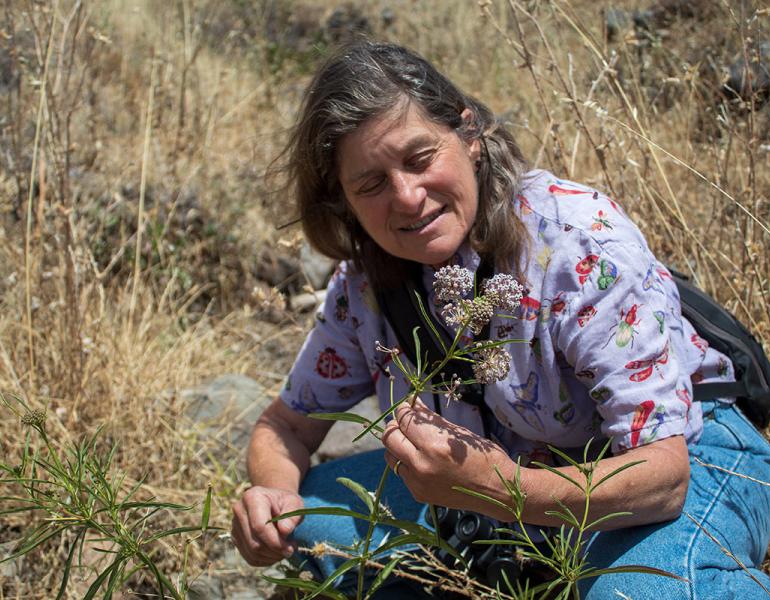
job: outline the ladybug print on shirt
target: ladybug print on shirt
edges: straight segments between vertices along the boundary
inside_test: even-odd
[[[317,360],[315,370],[322,377],[328,379],[338,379],[343,377],[349,373],[349,367],[345,359],[337,353],[335,348],[327,347],[320,352]]]

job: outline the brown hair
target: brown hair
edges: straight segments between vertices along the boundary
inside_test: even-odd
[[[485,105],[460,90],[427,61],[408,49],[393,44],[359,41],[339,50],[323,64],[305,92],[299,119],[284,153],[290,184],[294,188],[298,211],[305,235],[311,245],[323,254],[336,259],[351,259],[357,269],[366,273],[371,284],[378,289],[397,284],[408,262],[391,256],[374,243],[350,211],[338,179],[336,155],[340,139],[367,121],[402,105],[406,99],[417,104],[429,119],[453,129],[466,144],[477,138],[481,144],[481,163],[478,170],[479,204],[476,219],[470,233],[470,243],[479,254],[494,262],[499,269],[519,269],[521,257],[527,248],[529,237],[515,210],[512,199],[519,189],[526,162],[512,136]],[[467,107],[473,115],[464,121],[461,114]]]

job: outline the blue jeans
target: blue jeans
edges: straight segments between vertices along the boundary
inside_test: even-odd
[[[699,464],[697,460],[748,475],[765,482],[770,482],[770,445],[733,405],[715,401],[703,402],[704,430],[701,440],[690,448],[691,479],[683,512],[679,518],[669,522],[596,533],[588,544],[588,563],[598,568],[627,565],[639,565],[660,568],[688,580],[682,581],[657,575],[635,573],[606,575],[581,581],[580,585],[581,599],[596,600],[627,597],[635,599],[744,600],[768,596],[760,586],[704,532],[708,532],[745,565],[749,573],[770,591],[770,578],[756,567],[761,564],[770,540],[770,487]],[[307,506],[340,506],[366,512],[362,503],[346,488],[336,483],[337,476],[349,477],[370,490],[375,490],[385,465],[382,451],[375,451],[319,465],[311,470],[302,485],[301,492]],[[350,545],[365,535],[367,524],[343,517],[308,516],[296,530],[295,536],[304,547],[325,540],[337,545]],[[397,518],[409,519],[425,525],[425,507],[415,502],[401,481],[391,474],[388,478],[383,498]],[[331,556],[310,559],[309,567],[322,577],[330,574],[342,560]],[[383,590],[376,598],[406,597],[396,582],[393,588]],[[388,533],[387,528],[377,528],[372,543],[375,548]],[[345,578],[339,584],[344,592],[355,581]],[[420,592],[414,589],[407,597],[420,598]]]

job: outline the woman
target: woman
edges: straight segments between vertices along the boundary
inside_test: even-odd
[[[632,461],[644,462],[613,477],[590,497],[592,517],[625,510],[632,514],[608,521],[591,542],[589,563],[598,567],[638,564],[666,569],[688,581],[637,574],[610,575],[583,582],[581,590],[587,598],[613,598],[616,589],[632,598],[750,598],[761,588],[701,530],[705,528],[742,561],[754,577],[770,588],[770,580],[756,568],[764,556],[770,530],[770,494],[767,487],[702,466],[695,458],[770,480],[770,446],[727,399],[690,403],[692,380],[732,379],[731,364],[702,341],[680,313],[677,292],[667,270],[653,256],[641,234],[615,202],[593,190],[540,171],[529,171],[515,141],[484,105],[459,90],[422,58],[399,46],[361,41],[330,58],[310,84],[288,154],[305,235],[321,252],[343,261],[329,285],[327,299],[279,397],[257,422],[249,448],[248,467],[253,486],[234,507],[233,539],[248,562],[263,566],[292,555],[298,545],[326,540],[349,545],[360,532],[353,523],[317,518],[266,523],[272,516],[306,506],[350,503],[335,478],[343,474],[373,489],[384,462],[398,471],[386,488],[387,504],[401,517],[422,519],[422,502],[472,510],[506,521],[509,513],[452,489],[459,485],[511,502],[492,466],[512,478],[518,459],[526,498],[523,521],[543,527],[562,523],[546,513],[559,500],[576,512],[582,511],[584,496],[565,480],[545,470],[527,467],[529,460],[553,460],[545,445],[580,451],[590,438],[612,438],[612,455],[601,461],[596,478]],[[382,436],[384,452],[357,456],[309,470],[309,457],[326,435],[330,423],[307,418],[307,413],[344,410],[374,392],[384,408],[407,392],[406,384],[375,345],[394,347],[398,343],[377,305],[375,293],[399,285],[405,273],[417,264],[428,290],[437,268],[456,264],[475,271],[484,257],[499,273],[513,273],[527,288],[520,307],[513,315],[496,314],[490,325],[491,339],[528,339],[505,346],[512,356],[507,375],[484,389],[485,411],[461,401],[444,404],[427,394],[413,406],[401,405]],[[315,565],[328,575],[333,559],[318,558]],[[427,302],[439,319],[440,304],[432,293]],[[559,467],[566,475],[576,476],[574,467]]]

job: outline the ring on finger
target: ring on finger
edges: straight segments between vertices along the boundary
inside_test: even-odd
[[[402,463],[401,459],[397,460],[393,467],[393,471],[396,476],[399,476],[398,470]]]

